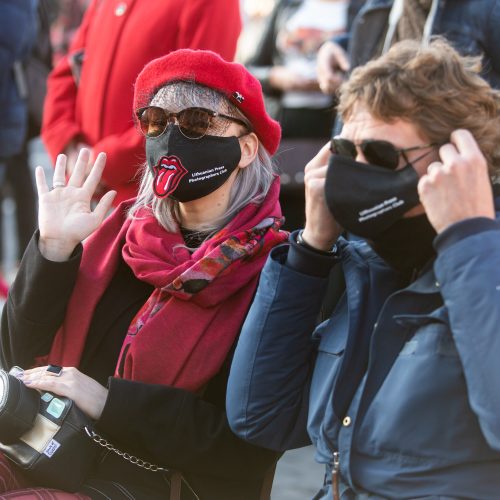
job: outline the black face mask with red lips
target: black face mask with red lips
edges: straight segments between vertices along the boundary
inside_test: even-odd
[[[146,139],[146,155],[148,164],[153,174],[153,188],[155,195],[162,198],[168,196],[180,202],[187,202],[201,198],[211,193],[224,184],[240,162],[241,156],[241,148],[237,137],[223,137],[206,135],[199,139],[190,139],[185,137],[176,125],[170,125],[160,137]]]

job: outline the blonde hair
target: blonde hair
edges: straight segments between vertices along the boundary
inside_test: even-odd
[[[431,142],[441,144],[448,142],[452,131],[460,128],[469,130],[476,140],[487,161],[492,177],[500,175],[500,93],[490,87],[488,83],[479,76],[480,58],[460,56],[444,39],[435,38],[426,46],[421,46],[418,42],[408,40],[397,43],[384,55],[354,70],[349,80],[341,86],[338,110],[345,122],[349,119],[357,105],[361,105],[374,117],[386,122],[399,118],[414,124],[422,135]]]

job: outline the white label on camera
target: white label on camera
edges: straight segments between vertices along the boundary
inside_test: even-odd
[[[48,443],[48,444],[46,448],[43,453],[48,457],[51,458],[58,449],[60,447],[60,443],[53,439]]]

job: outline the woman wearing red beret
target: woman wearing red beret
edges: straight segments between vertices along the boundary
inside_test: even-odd
[[[105,164],[105,155],[100,153],[87,179],[84,174],[90,152],[83,150],[67,183],[65,155],[58,156],[51,190],[40,167],[36,176],[39,195],[39,231],[30,243],[2,316],[1,355],[2,367],[31,367],[20,376],[27,386],[72,398],[80,409],[95,421],[95,430],[121,450],[142,459],[182,473],[181,499],[252,500],[261,498],[266,473],[277,458],[272,452],[246,444],[230,432],[224,410],[226,382],[233,347],[253,296],[262,267],[271,248],[285,240],[278,200],[279,185],[270,160],[279,143],[280,126],[265,113],[260,85],[241,65],[227,62],[211,51],[180,50],[147,64],[135,84],[135,119],[146,140],[146,161],[138,197],[122,204],[104,221],[116,193],[109,191],[92,211],[90,202]],[[10,476],[2,498],[21,498],[169,499],[171,476],[147,471],[108,451],[76,494],[44,490],[26,482],[13,467],[0,462],[0,474]]]

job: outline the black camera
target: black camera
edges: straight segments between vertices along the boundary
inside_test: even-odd
[[[7,444],[13,443],[22,435],[31,429],[33,426],[40,407],[40,393],[33,389],[26,387],[24,383],[15,376],[22,370],[17,367],[15,367],[8,373],[0,369],[0,442]]]
[[[27,386],[17,377],[23,370],[16,366],[8,373],[0,368],[0,451],[22,469],[35,485],[51,487],[73,492],[77,490],[96,464],[100,450],[89,437],[93,424],[92,420],[77,407],[72,399],[47,392],[40,392]]]

